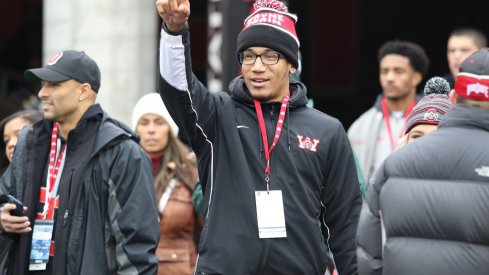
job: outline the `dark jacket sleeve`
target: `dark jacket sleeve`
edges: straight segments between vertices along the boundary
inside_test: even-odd
[[[159,239],[159,223],[154,191],[151,163],[146,153],[134,142],[128,140],[119,145],[125,150],[118,150],[114,156],[109,177],[109,191],[107,203],[107,213],[111,232],[116,243],[116,255],[118,274],[157,274],[158,262],[155,252]]]
[[[214,140],[216,124],[219,114],[219,107],[224,105],[223,100],[230,100],[228,95],[223,92],[217,93],[211,93],[207,89],[196,77],[192,72],[190,52],[190,38],[187,26],[181,33],[169,33],[163,24],[161,35],[158,65],[158,91],[162,98],[164,103],[183,136],[185,136],[199,160],[199,175],[202,180],[202,190],[206,190],[206,179],[210,178],[211,171],[202,164],[212,162],[212,141]]]
[[[12,173],[11,166],[8,166],[7,168],[1,176],[0,174],[0,196],[2,196],[2,197],[10,193],[8,189],[11,185],[10,178]],[[0,205],[6,202],[4,201],[0,201]]]
[[[382,274],[382,231],[381,216],[379,201],[380,190],[385,180],[385,161],[378,169],[373,177],[367,190],[366,203],[363,205],[360,216],[357,234],[357,256],[359,273],[363,275],[366,274]]]
[[[13,166],[9,165],[0,178],[0,213],[3,208],[3,204],[7,203],[7,199],[6,195],[10,194],[15,196],[16,195],[11,192],[12,186],[12,167]],[[5,238],[6,236],[7,235],[12,235],[5,232],[2,225],[0,220],[0,239],[3,234]],[[4,250],[5,248],[0,246],[0,249]]]
[[[22,184],[18,184],[16,183],[25,181],[25,172],[26,166],[32,164],[33,160],[28,158],[27,149],[27,136],[32,134],[33,130],[32,125],[28,125],[22,129],[19,135],[18,139],[14,153],[14,157],[11,163],[1,176],[0,181],[0,194],[8,194],[12,195],[20,200],[23,200],[24,190],[25,186]]]
[[[21,173],[21,166],[26,164],[30,161],[25,159],[27,155],[25,151],[27,129],[32,130],[32,125],[24,127],[24,128],[19,135],[19,137],[14,154],[15,156],[12,162],[0,177],[0,196],[12,195],[21,200],[23,199],[23,186],[17,184],[16,176],[24,176],[25,173]],[[18,241],[19,234],[5,232],[2,226],[0,226],[0,275],[5,270],[9,258],[9,254],[12,249],[9,249],[14,245],[18,245],[17,239]],[[23,177],[20,181],[25,181]],[[3,203],[0,204],[3,208]]]
[[[217,112],[216,112],[220,99],[219,93],[210,93],[207,89],[196,77],[192,72],[192,68],[190,52],[190,34],[187,26],[181,33],[169,33],[163,24],[161,32],[161,36],[158,65],[158,90],[168,110],[175,122],[179,127],[185,137],[188,138],[193,150],[197,153],[201,152],[209,147],[208,141],[213,139],[214,122],[216,121]]]
[[[27,125],[29,126],[24,127],[20,133],[14,153],[14,157],[11,164],[7,168],[3,173],[0,178],[0,196],[12,195],[22,201],[25,187],[23,184],[16,184],[19,182],[25,182],[25,166],[34,161],[32,159],[28,159],[26,150],[27,142],[27,134],[32,134],[32,125]],[[16,238],[18,234],[10,234],[3,231],[3,227],[0,226],[0,234],[4,234],[5,237]]]
[[[330,146],[329,154],[327,160],[327,170],[325,186],[322,196],[322,202],[324,206],[322,227],[324,238],[332,251],[336,267],[337,267],[339,274],[357,274],[357,268],[355,250],[355,237],[361,204],[361,197],[356,168],[351,146],[342,125],[338,122]]]

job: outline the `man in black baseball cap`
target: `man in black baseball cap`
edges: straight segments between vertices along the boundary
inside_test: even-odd
[[[84,52],[74,51],[62,51],[51,57],[45,67],[25,71],[26,78],[43,80],[38,96],[41,100],[44,117],[42,121],[24,128],[19,138],[11,165],[0,179],[0,195],[7,194],[16,197],[27,207],[25,215],[15,216],[11,214],[16,204],[6,203],[0,216],[0,235],[6,234],[14,239],[7,261],[7,274],[35,274],[40,275],[69,274],[157,274],[158,262],[155,251],[159,238],[159,215],[156,207],[150,158],[138,144],[138,138],[126,126],[109,117],[95,101],[100,85],[100,71],[96,63]]]
[[[98,92],[100,85],[101,74],[96,62],[83,51],[78,51],[68,50],[66,51],[58,52],[49,59],[46,66],[42,68],[30,69],[25,72],[25,76],[29,79],[39,79],[45,81],[57,83],[71,79],[75,80],[80,83],[86,83],[90,84],[93,91]]]
[[[486,239],[489,234],[489,222],[486,216],[489,210],[489,51],[485,49],[474,53],[463,61],[455,81],[455,89],[450,92],[450,99],[453,104],[441,120],[437,130],[407,145],[391,154],[383,163],[373,178],[367,192],[367,201],[362,210],[357,235],[357,256],[360,274],[489,274],[489,244]]]

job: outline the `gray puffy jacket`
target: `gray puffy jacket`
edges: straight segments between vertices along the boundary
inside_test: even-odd
[[[489,112],[468,106],[457,105],[450,110],[439,125],[438,130],[404,147],[390,155],[375,174],[367,191],[367,204],[362,208],[357,235],[357,255],[359,274],[472,274],[489,274],[489,220],[486,215],[489,211]]]

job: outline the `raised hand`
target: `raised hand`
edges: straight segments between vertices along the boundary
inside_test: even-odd
[[[156,6],[159,14],[165,23],[168,29],[173,32],[178,32],[182,30],[187,23],[190,13],[190,5],[189,0],[156,0]]]

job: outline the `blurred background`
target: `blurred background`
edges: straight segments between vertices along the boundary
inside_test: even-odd
[[[68,49],[83,50],[98,62],[102,75],[102,82],[98,100],[110,115],[129,124],[130,114],[138,98],[143,94],[155,91],[157,48],[161,23],[153,1],[127,0],[112,1],[102,0],[0,0],[0,119],[18,110],[40,108],[36,97],[41,83],[26,81],[23,76],[24,69],[41,67],[55,52]],[[443,1],[384,1],[349,0],[341,1],[307,0],[288,0],[289,10],[298,15],[297,31],[301,42],[302,64],[300,78],[308,88],[308,96],[314,100],[314,107],[339,119],[346,129],[362,113],[372,105],[377,95],[381,92],[378,77],[377,49],[387,40],[398,39],[412,41],[424,47],[431,60],[429,74],[425,80],[434,75],[442,75],[449,72],[446,57],[446,45],[449,33],[456,27],[474,27],[489,36],[489,22],[486,14],[489,9],[489,0]],[[213,91],[226,90],[230,80],[240,72],[235,58],[236,38],[253,2],[246,0],[191,0],[192,13],[190,21],[193,67],[197,77]]]

